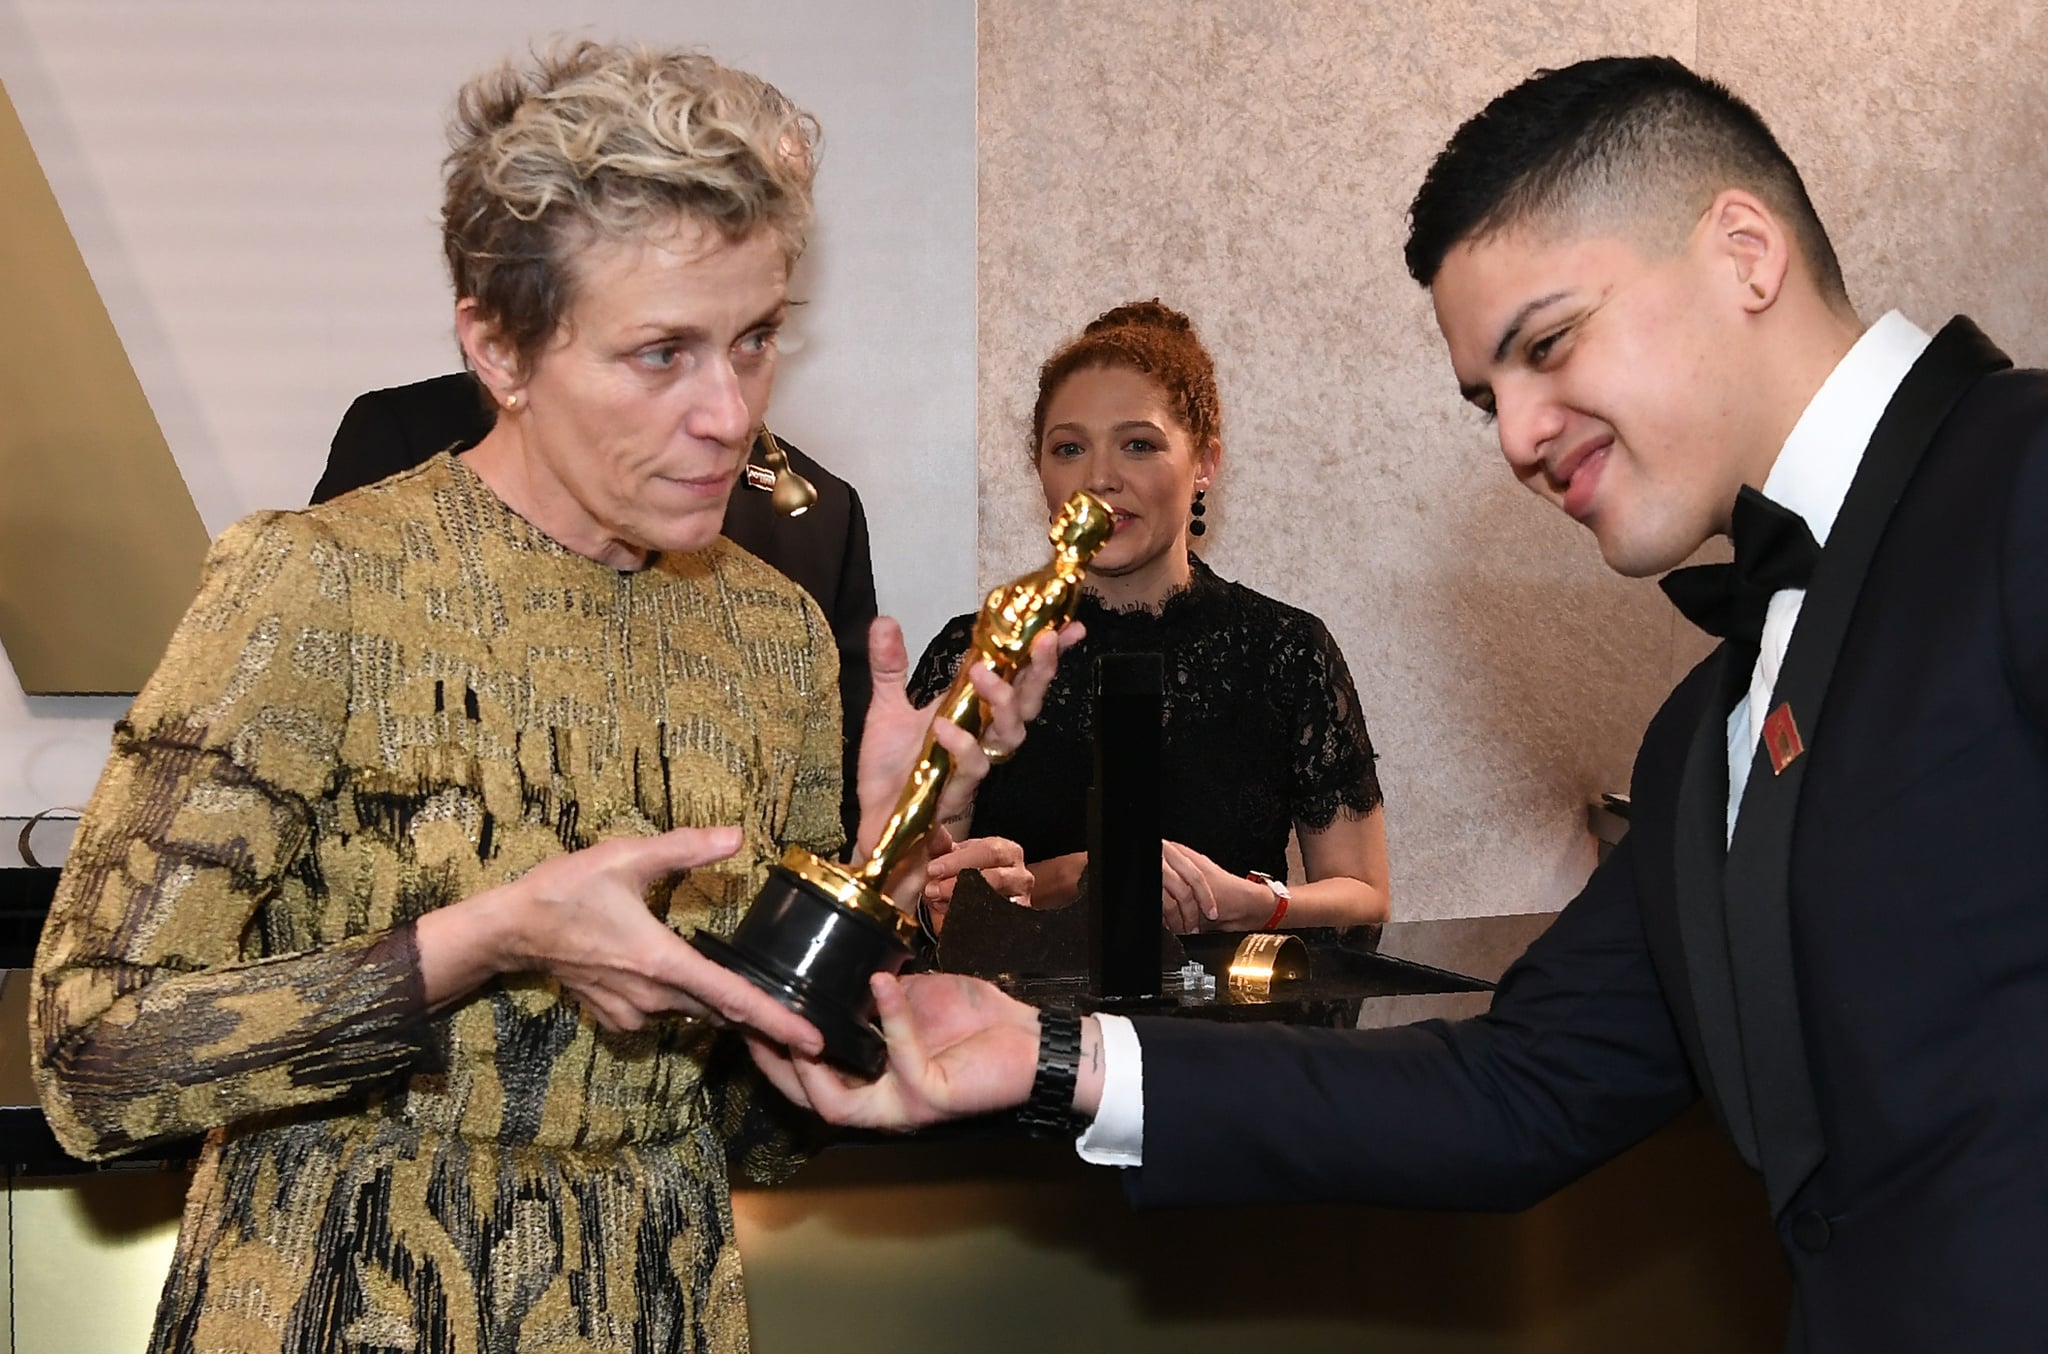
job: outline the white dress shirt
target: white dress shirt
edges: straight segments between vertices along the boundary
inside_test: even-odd
[[[1863,453],[1887,405],[1932,338],[1895,310],[1873,324],[1837,365],[1800,417],[1773,466],[1761,492],[1803,517],[1818,544],[1824,548]],[[1075,1145],[1083,1159],[1098,1164],[1128,1166],[1141,1165],[1143,1136],[1142,1051],[1129,1019],[1098,1013],[1103,1049],[1104,1084],[1097,1116]],[[1771,597],[1747,700],[1737,703],[1727,719],[1729,786],[1727,830],[1730,839],[1771,694],[1805,595],[1803,589],[1783,589]]]
[[[1762,488],[1763,495],[1800,515],[1817,543],[1824,548],[1866,447],[1887,405],[1932,338],[1895,310],[1870,327],[1835,368],[1797,421]],[[1726,835],[1730,841],[1771,696],[1805,596],[1805,589],[1782,589],[1770,598],[1747,697],[1730,711],[1727,728],[1729,793],[1726,811]]]

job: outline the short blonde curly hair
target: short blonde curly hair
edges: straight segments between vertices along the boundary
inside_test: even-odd
[[[458,300],[475,300],[481,317],[507,339],[524,371],[555,333],[575,296],[574,255],[592,239],[628,240],[669,228],[682,216],[704,223],[735,243],[766,227],[780,237],[791,264],[802,252],[812,215],[811,185],[820,143],[819,124],[765,81],[696,52],[584,42],[540,52],[526,66],[509,62],[470,81],[458,95],[446,168],[442,243]]]

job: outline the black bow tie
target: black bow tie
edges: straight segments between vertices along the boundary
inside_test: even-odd
[[[1769,600],[1780,589],[1807,587],[1821,550],[1802,517],[1745,485],[1738,495],[1730,525],[1735,557],[1732,563],[1695,566],[1669,572],[1659,584],[1686,618],[1707,632],[1758,648]]]

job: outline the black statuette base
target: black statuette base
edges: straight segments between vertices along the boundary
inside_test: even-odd
[[[841,903],[823,889],[778,864],[730,938],[698,930],[690,942],[707,957],[742,976],[817,1027],[824,1038],[824,1060],[872,1081],[886,1066],[886,1045],[876,1025],[876,1014],[867,979],[876,971],[897,972],[910,960],[911,951],[889,928],[862,912]]]

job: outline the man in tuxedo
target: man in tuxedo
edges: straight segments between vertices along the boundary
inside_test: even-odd
[[[1502,982],[1486,1016],[1347,1033],[1039,1012],[957,977],[876,980],[893,1061],[882,1081],[863,1088],[757,1045],[756,1058],[784,1087],[838,1120],[899,1125],[1021,1103],[1041,1123],[1080,1112],[1083,1156],[1124,1165],[1141,1204],[1334,1198],[1403,1206],[1497,1209],[1526,1206],[1640,1140],[1704,1094],[1741,1155],[1760,1173],[1795,1283],[1788,1347],[1823,1352],[2039,1349],[2048,1326],[2048,866],[2048,373],[2018,371],[1964,318],[1929,335],[1898,314],[1859,320],[1797,171],[1750,107],[1674,61],[1634,57],[1583,62],[1513,88],[1455,133],[1412,205],[1409,270],[1430,292],[1461,393],[1492,418],[1515,476],[1589,529],[1610,567],[1635,577],[1671,570],[1716,533],[1734,536],[1735,563],[1671,574],[1666,591],[1724,642],[1675,689],[1648,729],[1635,766],[1631,833]]]
[[[853,781],[871,687],[867,633],[878,612],[866,520],[857,490],[797,448],[781,441],[790,467],[815,487],[817,501],[798,517],[783,516],[770,505],[775,476],[757,447],[728,504],[721,533],[804,587],[821,606],[833,631],[840,662],[839,678],[844,732],[842,818],[851,843],[859,819]],[[363,394],[353,401],[332,439],[329,460],[310,498],[315,504],[419,465],[438,452],[468,450],[489,432],[497,416],[471,373],[463,372]]]

